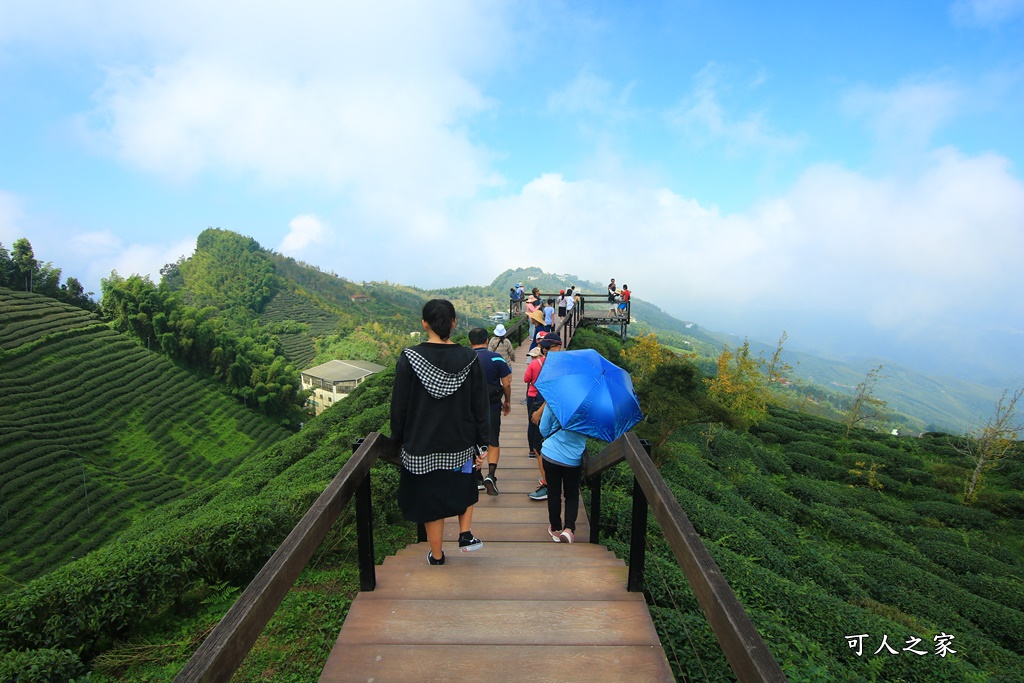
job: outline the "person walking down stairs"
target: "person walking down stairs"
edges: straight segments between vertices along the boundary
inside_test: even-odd
[[[430,565],[442,565],[446,562],[442,544],[445,517],[458,516],[460,530],[459,549],[463,552],[478,550],[484,545],[471,531],[473,506],[479,498],[473,467],[482,465],[488,441],[488,406],[485,375],[475,351],[453,343],[450,338],[456,323],[455,307],[448,300],[434,299],[423,306],[422,325],[429,341],[403,350],[397,361],[390,413],[391,437],[400,447],[402,464],[398,490],[398,503],[404,519],[424,525],[430,549],[426,557]]]

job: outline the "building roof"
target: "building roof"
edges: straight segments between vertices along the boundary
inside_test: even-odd
[[[355,360],[332,360],[325,363],[302,371],[303,375],[311,376],[326,381],[334,382],[343,381],[354,381],[379,372],[386,368],[374,363]]]

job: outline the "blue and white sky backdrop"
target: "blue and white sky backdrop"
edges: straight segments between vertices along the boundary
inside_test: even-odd
[[[109,272],[158,274],[159,267],[193,251],[196,234],[212,225],[252,236],[263,245],[355,280],[387,280],[425,287],[487,283],[505,268],[532,265],[601,282],[612,276],[676,316],[715,329],[772,341],[787,329],[791,346],[843,353],[884,354],[959,373],[968,363],[990,372],[1013,357],[1021,376],[1024,320],[1020,275],[1024,244],[1024,0],[781,2],[689,0],[642,2],[338,2],[0,0],[0,243],[28,236],[38,255],[96,290]]]

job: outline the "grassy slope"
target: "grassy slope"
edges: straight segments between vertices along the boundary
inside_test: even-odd
[[[231,399],[109,328],[85,312],[40,296],[0,289],[0,475],[0,573],[18,583],[41,575],[104,544],[140,514],[190,493],[195,487],[219,480],[250,454],[285,437],[288,433],[268,420],[247,411]],[[8,580],[0,591],[16,585]]]

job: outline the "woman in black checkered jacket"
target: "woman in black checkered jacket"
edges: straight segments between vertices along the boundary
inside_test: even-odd
[[[485,376],[472,349],[454,344],[449,338],[456,325],[455,307],[447,300],[433,299],[423,307],[422,324],[429,341],[405,349],[398,359],[391,405],[391,436],[401,447],[402,469],[397,498],[405,520],[424,524],[429,545],[428,562],[433,565],[444,564],[442,541],[445,517],[458,516],[460,528],[459,548],[463,552],[478,550],[484,543],[473,536],[471,529],[472,509],[479,495],[473,468],[481,465],[488,440],[488,406]]]

